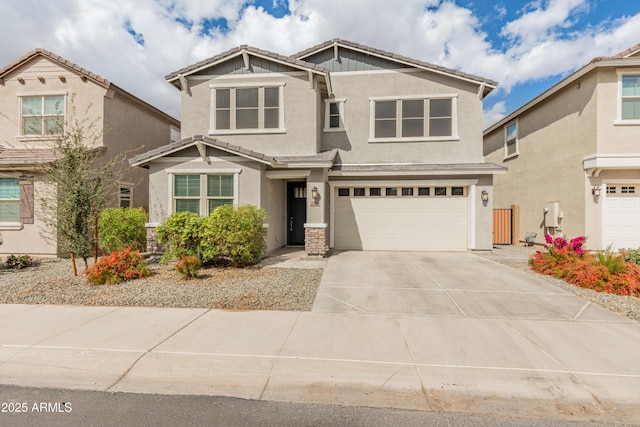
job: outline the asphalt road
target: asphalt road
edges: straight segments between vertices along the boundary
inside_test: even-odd
[[[227,426],[456,426],[526,426],[591,427],[605,424],[510,417],[478,416],[461,414],[413,411],[359,407],[336,406],[244,400],[235,398],[203,396],[177,396],[29,388],[2,385],[0,389],[0,425],[13,427],[28,426]]]

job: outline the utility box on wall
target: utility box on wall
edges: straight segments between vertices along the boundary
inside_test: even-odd
[[[555,227],[555,228],[559,227],[559,219],[561,215],[559,208],[559,204],[558,200],[553,202],[548,202],[545,208],[545,223],[546,227]]]

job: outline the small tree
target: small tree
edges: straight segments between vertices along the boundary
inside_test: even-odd
[[[103,132],[96,130],[96,121],[87,120],[87,110],[83,119],[71,119],[56,129],[58,135],[53,146],[55,161],[48,163],[40,163],[37,168],[38,175],[46,183],[50,184],[54,191],[47,191],[40,199],[43,214],[42,219],[45,225],[43,236],[48,240],[56,243],[60,249],[70,254],[72,261],[74,273],[77,277],[75,258],[82,258],[87,269],[87,259],[91,256],[95,243],[95,226],[98,212],[105,207],[107,198],[112,192],[115,181],[115,176],[119,174],[115,167],[122,159],[122,155],[113,156],[108,161],[102,161],[101,155],[107,149],[100,144]]]

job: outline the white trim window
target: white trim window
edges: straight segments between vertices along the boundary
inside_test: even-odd
[[[181,138],[181,129],[172,125],[170,127],[170,143],[176,142],[180,140]]]
[[[122,208],[132,208],[133,184],[127,183],[118,183],[118,206]]]
[[[0,222],[15,223],[20,222],[20,183],[19,178],[7,177],[0,177]]]
[[[519,155],[518,144],[518,125],[517,120],[503,127],[505,131],[504,150],[504,155],[505,159],[513,157]]]
[[[640,72],[639,74],[627,75],[621,75],[621,95],[620,104],[621,113],[620,120],[629,120],[640,121]]]
[[[41,95],[37,96],[20,96],[21,114],[21,135],[26,136],[40,136],[57,135],[63,132],[65,119],[65,95]]]
[[[435,96],[418,96],[370,98],[370,142],[390,142],[399,141],[404,142],[438,140],[453,140],[458,139],[457,124],[457,95],[439,95]]]
[[[340,99],[325,99],[325,106],[324,129],[325,132],[332,132],[343,131],[345,130],[344,111],[344,104],[346,100],[344,97]]]
[[[238,84],[233,87],[217,85],[210,85],[211,91],[211,127],[210,134],[248,133],[281,133],[285,131],[284,124],[284,107],[283,103],[284,83],[271,83],[269,84]]]
[[[173,175],[172,184],[172,212],[181,212],[185,211],[197,213],[201,215],[209,215],[216,207],[224,205],[237,205],[237,174],[233,173],[207,174],[199,174],[181,173]]]

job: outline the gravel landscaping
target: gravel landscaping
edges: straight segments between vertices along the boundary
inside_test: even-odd
[[[83,305],[174,307],[209,308],[236,310],[276,310],[311,311],[322,274],[322,269],[279,268],[258,266],[246,268],[203,268],[198,279],[182,280],[171,265],[161,265],[154,259],[148,263],[153,276],[113,285],[94,286],[86,284],[83,276],[73,277],[70,260],[62,259],[37,259],[34,266],[20,270],[0,269],[0,303],[29,304],[60,304]]]
[[[87,285],[82,276],[73,277],[70,261],[63,259],[37,259],[34,266],[21,270],[0,269],[0,303],[33,304],[52,304],[132,306],[211,308],[235,310],[266,310],[311,311],[322,275],[322,268],[289,268],[256,266],[247,268],[203,268],[199,279],[183,280],[174,270],[172,265],[161,265],[155,260],[150,261],[149,266],[154,276],[113,285],[95,286]],[[497,247],[492,252],[480,255],[495,261],[526,272],[601,306],[640,322],[640,298],[603,293],[577,287],[551,276],[541,275],[530,270],[526,259],[536,248],[519,247]]]

